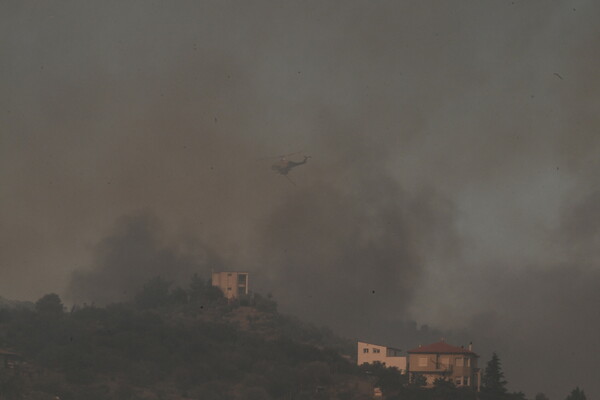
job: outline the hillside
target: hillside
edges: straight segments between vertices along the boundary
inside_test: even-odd
[[[58,295],[46,295],[36,303],[35,310],[25,308],[5,309],[0,313],[0,348],[12,350],[22,355],[23,360],[15,369],[0,371],[0,398],[42,400],[58,397],[62,400],[79,399],[117,400],[144,399],[152,400],[215,399],[367,399],[372,391],[370,380],[343,354],[353,350],[352,344],[338,338],[330,332],[279,314],[274,301],[257,295],[229,304],[217,290],[195,276],[188,288],[174,288],[159,277],[147,283],[131,302],[99,307],[84,305],[65,312]]]

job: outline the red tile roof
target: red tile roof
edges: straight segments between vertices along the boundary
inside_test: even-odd
[[[408,351],[408,353],[424,353],[447,354],[469,354],[477,356],[477,354],[467,348],[454,346],[447,344],[444,340],[439,342],[419,347]]]

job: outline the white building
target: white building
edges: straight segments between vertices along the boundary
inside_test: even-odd
[[[395,367],[403,373],[405,373],[407,369],[407,357],[401,355],[401,350],[396,348],[389,347],[358,341],[357,358],[357,363],[359,366],[365,363],[369,363],[379,362],[388,367]]]

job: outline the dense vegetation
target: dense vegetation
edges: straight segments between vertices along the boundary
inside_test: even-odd
[[[34,304],[22,303],[0,308],[0,348],[15,350],[22,355],[24,362],[15,369],[0,369],[0,400],[80,400],[182,400],[186,399],[253,400],[290,400],[315,399],[364,400],[373,398],[373,387],[380,387],[386,400],[475,400],[477,393],[442,380],[436,381],[434,389],[424,389],[422,379],[410,380],[396,369],[377,364],[357,367],[349,356],[355,352],[354,344],[340,339],[326,329],[317,328],[278,313],[276,303],[269,298],[255,294],[234,302],[227,302],[219,290],[195,275],[187,288],[175,287],[160,277],[149,281],[131,302],[99,307],[88,305],[74,307],[66,313],[58,295],[49,293]],[[494,354],[485,371],[483,391],[478,395],[481,400],[516,400],[526,398],[522,393],[508,393],[498,356]],[[568,400],[586,400],[583,392],[577,387]],[[538,394],[536,400],[544,399],[544,394]]]
[[[0,394],[3,398],[62,399],[285,399],[334,398],[353,399],[371,389],[365,379],[360,377],[355,366],[338,352],[348,345],[326,330],[313,327],[277,314],[275,301],[257,295],[229,304],[216,289],[195,276],[188,288],[174,288],[162,278],[156,278],[148,282],[132,302],[99,307],[86,305],[64,312],[60,298],[54,294],[46,295],[35,304],[35,309],[4,309],[0,311],[0,347],[14,349],[23,355],[28,365],[22,366],[20,374],[4,375],[0,385]]]

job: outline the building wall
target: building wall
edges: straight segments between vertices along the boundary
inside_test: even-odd
[[[458,386],[468,386],[477,389],[479,386],[479,370],[477,366],[477,356],[468,354],[451,354],[413,353],[409,355],[409,370],[412,375],[416,373],[424,375],[427,379],[427,386],[431,386],[435,380],[441,377],[452,381]]]
[[[404,373],[407,369],[407,358],[403,356],[400,356],[400,350],[379,345],[372,344],[364,342],[358,342],[357,355],[357,364],[360,365],[367,363],[380,362],[388,367],[395,367]]]
[[[19,365],[21,360],[20,356],[17,355],[13,353],[3,353],[5,354],[0,353],[0,370],[8,369],[12,369]]]
[[[226,272],[212,272],[212,285],[220,288],[227,299],[233,299],[238,298],[243,295],[247,295],[249,290],[248,279],[248,272],[238,272],[228,271]]]

